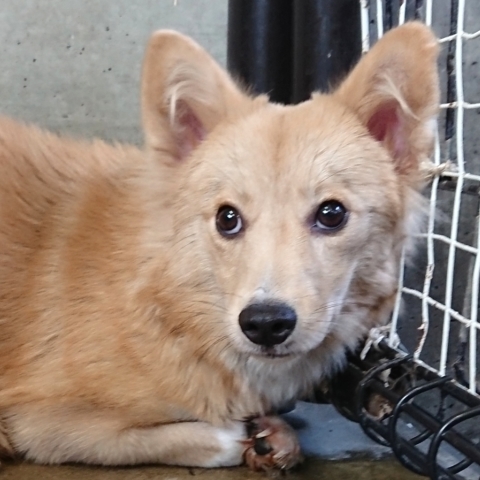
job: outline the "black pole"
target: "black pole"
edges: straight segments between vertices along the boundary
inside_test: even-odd
[[[356,0],[294,0],[294,49],[293,94],[292,99],[294,103],[308,99],[314,90],[327,91],[347,73],[360,58],[361,52],[360,2]]]
[[[295,103],[308,99],[312,91],[319,90],[326,91],[348,72],[361,55],[360,1],[356,0],[229,0],[227,63],[232,74],[257,93],[268,93],[272,101],[284,103]]]
[[[256,93],[267,93],[273,102],[289,103],[291,99],[292,84],[292,32],[293,0],[230,0],[228,15],[228,34],[227,61],[230,72],[243,83],[251,88]]]

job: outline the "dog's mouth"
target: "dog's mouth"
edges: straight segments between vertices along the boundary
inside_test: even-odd
[[[274,347],[262,347],[260,351],[257,353],[260,357],[272,359],[281,359],[290,358],[294,356],[294,352],[284,351],[286,350],[280,351]]]
[[[261,361],[270,360],[275,361],[290,360],[302,354],[298,351],[287,346],[273,346],[269,347],[265,346],[251,345],[248,346],[242,345],[240,352],[244,355],[255,358]]]

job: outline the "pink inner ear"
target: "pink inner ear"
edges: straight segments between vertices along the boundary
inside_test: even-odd
[[[407,146],[404,129],[404,122],[398,106],[395,104],[390,104],[386,105],[381,105],[373,114],[367,123],[367,127],[371,135],[378,141],[384,144],[387,149],[389,149],[394,158],[402,157],[406,152]]]
[[[181,159],[187,157],[191,152],[194,149],[203,141],[206,135],[206,131],[202,123],[192,110],[185,102],[179,101],[177,105],[176,123],[178,127],[178,139],[180,155]]]

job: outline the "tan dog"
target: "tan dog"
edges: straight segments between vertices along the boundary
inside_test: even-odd
[[[436,65],[438,43],[428,28],[413,22],[386,34],[332,95],[318,95],[298,106],[271,105],[265,97],[253,98],[242,92],[205,51],[183,35],[168,31],[156,33],[149,44],[144,65],[142,95],[146,149],[70,141],[8,120],[0,121],[0,387],[1,441],[4,451],[38,462],[53,463],[73,461],[114,465],[154,462],[208,467],[236,465],[245,460],[254,468],[289,468],[301,458],[294,435],[278,417],[266,417],[288,401],[308,393],[319,379],[342,364],[345,350],[354,347],[371,326],[385,322],[393,304],[400,251],[416,229],[422,208],[420,163],[430,155],[439,98]],[[255,417],[249,433],[243,420]]]

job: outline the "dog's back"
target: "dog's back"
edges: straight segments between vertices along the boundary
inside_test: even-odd
[[[86,272],[96,270],[107,249],[110,256],[113,246],[109,241],[108,232],[98,235],[95,246],[84,244],[89,241],[81,235],[82,229],[85,233],[97,224],[98,230],[104,226],[102,214],[110,210],[105,206],[118,200],[113,197],[122,194],[122,179],[127,171],[137,168],[145,161],[139,151],[133,147],[114,147],[102,142],[83,142],[62,138],[50,133],[3,118],[0,122],[0,251],[0,334],[0,398],[7,403],[6,394],[12,394],[12,382],[18,386],[26,377],[35,376],[33,365],[37,364],[48,370],[48,359],[55,348],[62,322],[72,320],[62,318],[60,300],[68,287],[69,279],[78,281],[82,275],[75,266]],[[81,209],[87,209],[92,202],[97,205],[95,218],[82,216]],[[80,300],[82,287],[88,287],[88,277],[83,284],[79,282],[76,293],[79,297],[79,303],[88,302],[88,297]],[[90,250],[95,253],[83,257],[82,250]],[[100,297],[105,294],[97,284]],[[22,395],[22,402],[28,400]]]

